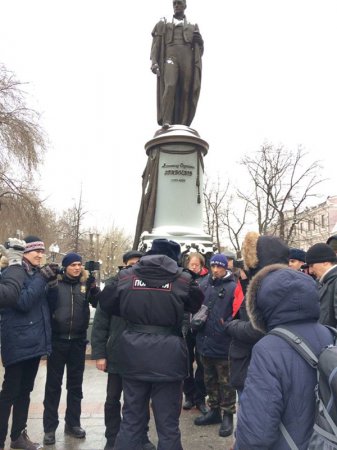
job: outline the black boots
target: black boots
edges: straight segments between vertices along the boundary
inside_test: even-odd
[[[214,408],[216,409],[211,409],[204,415],[198,417],[194,420],[194,424],[200,426],[215,424],[222,423],[222,420],[220,408]]]
[[[233,414],[225,413],[224,412],[222,423],[219,430],[219,436],[224,437],[230,436],[233,432]]]

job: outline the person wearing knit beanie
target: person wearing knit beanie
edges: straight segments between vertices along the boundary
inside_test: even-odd
[[[337,311],[337,257],[333,249],[328,244],[322,243],[317,243],[309,248],[306,255],[306,262],[309,267],[309,273],[317,278],[322,286],[319,291],[320,297],[320,315],[319,322],[325,325],[336,327],[337,323],[337,317],[335,311]]]
[[[66,413],[64,418],[65,424],[64,430],[66,434],[78,439],[82,439],[86,436],[86,432],[81,426],[81,401],[83,397],[82,387],[87,338],[87,331],[89,324],[90,313],[89,304],[93,306],[97,305],[96,297],[100,291],[88,276],[82,265],[82,256],[75,252],[68,252],[61,261],[65,272],[59,276],[57,298],[53,301],[52,328],[53,345],[52,352],[47,361],[47,373],[45,389],[43,421],[44,433],[43,445],[53,445],[56,439],[55,432],[59,424],[59,416],[58,411],[62,388],[62,377],[66,366],[66,374],[67,402]]]
[[[300,270],[301,268],[305,263],[306,253],[305,251],[298,248],[290,248],[289,253],[289,267],[295,270]]]
[[[211,267],[215,265],[221,266],[222,267],[226,269],[228,268],[228,260],[224,254],[216,254],[211,258],[210,263]]]
[[[38,237],[37,236],[29,235],[24,238],[25,243],[26,241],[26,246],[24,252],[24,253],[28,253],[32,251],[39,251],[39,250],[44,252],[45,250],[45,245],[43,241]]]
[[[309,267],[310,273],[313,273],[317,278],[321,278],[327,270],[337,263],[337,258],[336,254],[332,248],[328,244],[322,243],[317,243],[310,247],[307,252],[306,257],[306,263]]]
[[[67,267],[75,262],[81,262],[82,264],[82,258],[79,254],[74,252],[69,252],[71,253],[66,254],[63,259],[62,261],[62,265],[64,268],[68,268]]]

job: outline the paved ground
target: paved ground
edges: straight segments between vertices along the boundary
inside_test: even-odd
[[[104,435],[104,406],[106,383],[106,374],[102,373],[97,370],[93,361],[87,360],[86,365],[84,387],[84,398],[82,404],[82,426],[87,430],[87,437],[83,440],[78,440],[65,435],[63,431],[64,427],[63,421],[65,406],[65,398],[64,391],[61,399],[60,412],[60,425],[57,431],[56,437],[57,441],[54,446],[45,447],[45,449],[52,450],[103,450],[106,441]],[[218,425],[203,427],[198,427],[193,424],[194,418],[200,413],[195,409],[190,411],[182,411],[180,425],[182,436],[182,441],[184,450],[229,450],[232,443],[232,438],[222,438],[218,436]],[[43,436],[42,418],[43,410],[43,398],[46,368],[46,362],[42,360],[36,380],[35,388],[32,394],[28,425],[28,433],[31,439],[35,442],[42,442]],[[153,417],[151,417],[150,428],[150,437],[153,443],[157,444],[157,437]],[[0,372],[0,378],[3,379],[3,369],[1,365]],[[9,439],[6,443],[5,450],[9,449]]]

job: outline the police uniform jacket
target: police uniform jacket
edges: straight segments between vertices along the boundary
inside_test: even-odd
[[[183,380],[187,375],[187,348],[181,332],[184,310],[194,313],[199,309],[203,299],[203,294],[188,272],[179,267],[173,259],[163,255],[149,255],[142,258],[136,265],[120,272],[115,283],[105,288],[99,296],[100,307],[109,314],[119,315],[128,322],[127,328],[121,335],[119,339],[120,361],[123,377],[153,382],[165,382]]]

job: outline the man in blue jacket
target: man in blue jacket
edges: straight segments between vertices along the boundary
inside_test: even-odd
[[[56,275],[51,264],[39,269],[45,250],[44,243],[37,236],[28,236],[24,239],[27,244],[24,251],[23,264],[25,272],[25,281],[19,298],[14,306],[1,309],[1,350],[2,362],[5,368],[4,380],[0,394],[0,450],[3,450],[8,428],[9,417],[12,410],[11,449],[33,450],[40,448],[38,444],[31,441],[28,436],[26,430],[30,398],[30,393],[33,389],[35,379],[38,369],[41,356],[51,354],[51,339],[50,314],[47,299],[48,284],[52,292],[54,290]]]
[[[229,369],[228,356],[230,341],[230,337],[226,332],[224,323],[232,318],[233,303],[236,284],[233,274],[228,269],[228,260],[224,254],[215,254],[210,261],[211,274],[200,282],[200,287],[205,296],[204,304],[208,306],[209,311],[205,326],[197,333],[197,350],[201,356],[201,360],[204,367],[204,377],[210,410],[207,414],[196,418],[194,424],[200,426],[221,423],[219,435],[223,437],[231,435],[233,431],[233,414],[235,413],[236,393],[229,383]],[[220,415],[223,408],[223,417]]]
[[[285,340],[278,336],[267,334],[254,345],[252,355],[238,413],[235,450],[289,450],[289,445],[280,430],[281,422],[286,429],[299,450],[306,450],[313,431],[315,415],[315,387],[317,383],[317,372]],[[317,356],[324,347],[333,343],[333,337],[329,329],[318,323],[319,313],[319,297],[317,285],[311,277],[299,271],[295,271],[283,265],[275,264],[261,269],[250,283],[247,294],[247,308],[253,327],[265,333],[278,326],[284,326],[303,338],[315,352]]]

